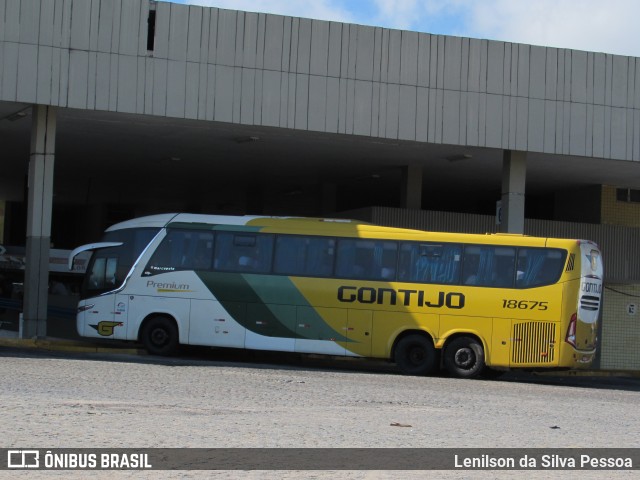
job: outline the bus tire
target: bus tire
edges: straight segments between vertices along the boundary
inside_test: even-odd
[[[456,338],[447,345],[444,352],[444,367],[451,375],[461,378],[473,378],[479,376],[485,368],[484,351],[482,344],[475,338],[465,336]]]
[[[394,358],[397,365],[404,374],[413,375],[427,375],[431,373],[436,369],[437,361],[437,357],[436,350],[432,342],[427,336],[414,334],[402,338],[398,343],[395,349]]]
[[[149,319],[145,324],[141,333],[142,343],[150,355],[170,356],[176,353],[179,342],[179,334],[177,326],[173,320],[163,316],[156,316]]]

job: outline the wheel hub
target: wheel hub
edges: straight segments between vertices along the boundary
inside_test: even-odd
[[[475,356],[473,352],[470,348],[462,348],[455,352],[455,362],[458,367],[468,369],[474,365],[475,361]]]

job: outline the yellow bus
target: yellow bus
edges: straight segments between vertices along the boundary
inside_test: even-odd
[[[172,355],[181,344],[390,359],[406,374],[429,375],[443,368],[454,376],[467,378],[507,369],[587,368],[596,354],[598,320],[601,302],[603,268],[599,247],[590,241],[544,238],[507,234],[478,235],[430,232],[377,226],[349,220],[274,217],[161,214],[127,221],[108,228],[101,242],[78,247],[70,254],[70,268],[76,255],[84,251],[93,251],[84,281],[76,318],[80,336],[142,342],[151,355]]]

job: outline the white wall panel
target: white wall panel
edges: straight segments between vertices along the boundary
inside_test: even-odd
[[[282,66],[284,27],[284,17],[271,15],[267,15],[265,23],[264,58],[264,68],[268,70],[275,70],[280,71]]]
[[[573,102],[586,103],[587,99],[587,53],[575,51],[571,55],[571,101]]]
[[[592,137],[593,151],[593,156],[598,157],[604,157],[605,153],[605,149],[604,145],[605,141],[605,107],[601,105],[594,105],[593,110],[593,129],[591,133]]]
[[[611,150],[610,154],[611,158],[621,160],[627,158],[626,150],[627,144],[626,140],[627,126],[627,117],[625,109],[613,107],[611,109],[611,136],[610,140],[611,146]]]
[[[309,103],[308,105],[309,91],[309,75],[299,74],[296,78],[295,110],[295,119],[293,128],[307,130],[308,128],[308,111]]]
[[[281,79],[282,75],[281,72],[265,71],[263,79],[263,88],[261,110],[262,108],[261,124],[268,126],[272,126],[276,127],[280,125],[281,88]]]
[[[445,37],[444,62],[444,83],[441,87],[448,90],[455,90],[459,91],[461,87],[462,57],[462,39],[457,37]]]
[[[142,57],[136,57],[137,69],[136,96],[136,113],[141,114],[145,113],[145,109],[146,91],[145,92],[147,70],[146,65],[146,58]],[[90,56],[90,64],[91,66],[91,58]],[[92,70],[90,66],[90,73]]]
[[[455,91],[445,90],[443,93],[443,111],[442,134],[442,142],[449,144],[457,144],[460,140],[460,101],[461,103],[460,93]]]
[[[529,100],[528,108],[527,137],[527,149],[531,149],[539,152],[544,150],[544,139],[545,105],[545,101],[538,98]]]
[[[6,0],[4,12],[4,29],[3,27],[4,39],[7,42],[19,42],[20,36],[20,0]]]
[[[301,73],[308,74],[310,70],[310,55],[312,22],[308,19],[300,19],[298,31],[297,52],[297,61],[296,72]]]
[[[200,78],[200,63],[188,62],[186,64],[186,75],[185,79],[186,83],[185,88],[185,93],[184,114],[185,118],[196,119],[198,118],[199,103],[199,98],[200,88],[190,88],[190,86],[199,84]]]
[[[19,26],[20,24],[19,42],[23,43],[38,44],[40,16],[40,9],[41,7],[40,2],[34,1],[22,1],[20,5],[20,19]]]
[[[5,39],[5,34],[6,30],[5,25],[5,19],[6,1],[8,0],[0,0],[0,26],[3,28],[0,28],[0,46]],[[1,67],[1,61],[0,63],[0,69]],[[46,1],[48,0],[43,0]]]
[[[34,44],[24,44],[18,44],[18,63],[16,93],[16,100],[27,102],[34,102],[36,98],[37,82],[37,59],[38,47]]]
[[[94,31],[97,27],[97,50],[100,52],[111,52],[111,41],[114,18],[114,8],[113,10],[114,0],[104,0],[99,3],[99,12],[98,25],[93,27]],[[58,8],[57,3],[55,8]]]
[[[219,10],[218,14],[216,52],[215,57],[215,63],[219,65],[230,66],[234,65],[235,61],[236,36],[237,16],[237,12],[228,10]]]
[[[486,82],[486,77],[482,78],[483,55],[486,51],[482,42],[478,40],[471,39],[469,43],[468,73],[467,80],[467,87],[470,92],[478,92],[486,90],[486,83],[482,84],[481,79]]]
[[[330,24],[331,23],[317,20],[312,22],[310,52],[310,73],[313,75],[322,75],[326,76],[328,72],[329,36],[330,32]]]
[[[152,114],[155,115],[166,116],[167,94],[167,85],[168,61],[162,58],[155,58],[153,61],[153,77]]]
[[[486,99],[486,130],[485,145],[489,147],[500,148],[502,147],[503,126],[503,96],[492,94],[487,94]]]
[[[623,107],[627,105],[628,83],[628,57],[616,56],[612,59],[611,82],[612,93],[611,104],[614,107]]]
[[[137,106],[137,83],[138,65],[137,58],[130,56],[121,55],[117,56],[118,66],[117,110],[129,113],[135,113]]]
[[[373,86],[372,82],[355,80],[354,85],[354,122],[353,133],[356,135],[360,135],[367,136],[371,135],[372,113],[372,106]]]
[[[169,60],[167,66],[167,92],[166,115],[173,117],[183,118],[185,114],[186,86],[186,61]]]
[[[426,142],[428,138],[429,114],[429,91],[427,88],[417,87],[416,92],[416,141]]]
[[[389,84],[387,90],[386,114],[384,135],[385,137],[394,139],[398,138],[399,119],[400,97],[400,86],[396,84]]]
[[[528,96],[533,99],[545,99],[546,77],[546,53],[548,49],[544,48],[545,47],[532,46],[530,50],[529,59],[529,81],[528,79],[529,91],[525,96]]]
[[[87,108],[88,87],[89,83],[88,79],[89,67],[89,55],[87,51],[76,50],[72,50],[69,57],[69,75],[68,98],[68,106],[72,108]]]
[[[516,150],[525,151],[528,149],[529,107],[529,102],[528,98],[519,97],[515,99],[516,101],[516,124],[515,147]],[[538,126],[541,127],[542,123]]]
[[[517,75],[517,96],[522,97],[528,97],[530,93],[530,84],[529,86],[530,76],[531,48],[527,45],[518,45],[518,60],[516,77]]]
[[[244,30],[242,66],[246,68],[256,68],[257,50],[258,24],[258,15],[253,13],[246,13],[244,21]]]
[[[255,92],[255,88],[256,76],[255,69],[247,68],[243,68],[240,70],[241,76],[241,87],[240,110],[240,123],[245,124],[253,124],[254,118]]]
[[[429,87],[430,69],[431,35],[420,33],[418,40],[418,59],[417,68],[418,72],[417,81],[417,85],[423,87]]]
[[[413,86],[417,85],[418,79],[418,64],[419,42],[419,34],[414,32],[403,31],[401,37],[400,71],[400,84]]]
[[[571,103],[570,106],[571,110],[570,135],[570,142],[569,153],[572,155],[586,155],[587,122],[587,111],[586,104],[582,103]]]
[[[171,3],[170,6],[169,31],[168,60],[174,60],[183,61],[187,59],[187,47],[189,36],[189,12],[190,8],[188,6]]]
[[[355,78],[359,80],[373,80],[375,41],[375,29],[371,27],[358,26],[356,29],[356,42],[357,46],[356,51],[356,61]]]
[[[327,132],[334,133],[338,132],[340,96],[340,79],[333,77],[328,77],[327,82],[326,111],[325,128]]]
[[[309,130],[318,131],[324,131],[326,122],[327,98],[327,77],[323,76],[311,75],[309,79],[309,104],[308,127]]]
[[[53,53],[53,48],[49,46],[40,46],[38,49],[38,64],[36,92],[36,98],[35,102],[41,104],[50,104],[51,102],[52,65]]]
[[[402,32],[397,30],[389,31],[388,49],[386,55],[388,55],[387,66],[387,74],[386,81],[392,84],[396,84],[400,83],[401,54],[402,40]],[[383,56],[385,53],[383,50]]]
[[[479,126],[480,108],[480,94],[476,92],[467,92],[465,100],[466,102],[465,117],[464,121],[466,125],[465,133],[466,137],[462,139],[462,142],[472,146],[479,146],[480,144]]]

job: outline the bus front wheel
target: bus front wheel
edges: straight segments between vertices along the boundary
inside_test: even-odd
[[[179,341],[179,334],[176,324],[169,318],[161,316],[156,316],[147,321],[143,328],[141,336],[142,341],[147,351],[153,355],[169,356],[175,353],[177,349]]]
[[[485,366],[483,345],[473,337],[458,337],[446,346],[444,353],[444,365],[446,369],[450,374],[460,378],[473,378],[481,374]]]
[[[403,373],[411,375],[427,375],[431,373],[435,370],[437,362],[437,356],[435,348],[432,341],[428,338],[422,335],[410,335],[401,339],[398,343],[395,350],[395,362]]]

